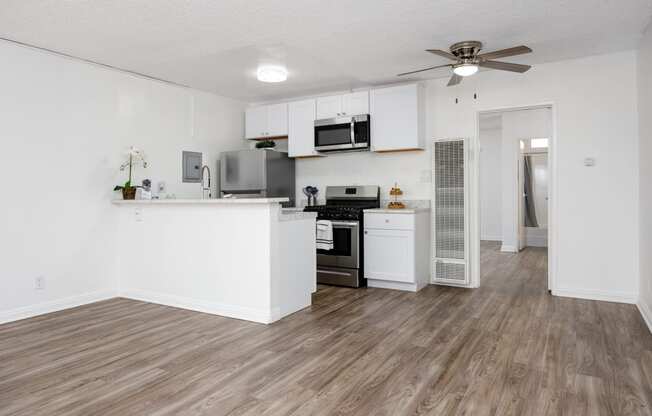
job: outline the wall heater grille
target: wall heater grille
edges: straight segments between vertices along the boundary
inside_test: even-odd
[[[468,284],[466,262],[466,227],[465,223],[466,211],[465,172],[465,140],[458,139],[454,140],[434,141],[433,163],[434,189],[434,251],[434,282],[439,283],[448,283],[460,285]]]

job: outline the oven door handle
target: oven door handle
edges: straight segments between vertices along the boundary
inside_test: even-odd
[[[351,273],[346,272],[330,271],[332,270],[317,269],[317,272],[324,274],[328,274],[342,276],[351,276]]]
[[[341,227],[354,228],[359,226],[359,223],[357,222],[345,222],[337,221],[333,221],[331,222],[333,226]]]

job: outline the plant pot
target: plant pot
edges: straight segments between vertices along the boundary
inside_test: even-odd
[[[136,195],[136,192],[137,188],[135,187],[127,187],[129,188],[124,188],[122,189],[123,199],[126,200],[134,200]]]

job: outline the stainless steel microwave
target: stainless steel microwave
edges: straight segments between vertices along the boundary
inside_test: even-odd
[[[320,152],[341,151],[350,151],[354,150],[358,151],[369,150],[370,144],[370,117],[367,113],[361,115],[349,116],[326,119],[316,120],[314,130],[315,149]]]

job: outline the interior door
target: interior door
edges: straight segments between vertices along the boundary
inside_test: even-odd
[[[522,153],[518,159],[518,214],[518,250],[520,251],[524,249],[526,245],[526,241],[525,214],[525,173],[524,156]]]
[[[470,281],[468,247],[469,238],[468,215],[469,206],[468,202],[468,165],[466,161],[466,147],[464,139],[448,139],[434,141],[433,162],[433,199],[432,206],[433,222],[433,235],[434,239],[433,250],[432,282],[438,284],[461,286],[470,286]]]

